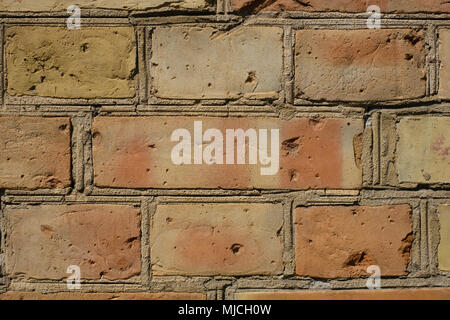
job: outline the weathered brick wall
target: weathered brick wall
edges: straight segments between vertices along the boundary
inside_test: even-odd
[[[0,178],[0,299],[185,299],[438,298],[450,298],[450,3],[438,0],[345,0],[275,1],[253,0],[115,1],[0,0],[1,41]],[[242,162],[237,152],[228,158],[225,133],[231,129],[254,130],[258,136],[259,150],[248,149]],[[177,143],[171,135],[179,128],[192,133],[192,163],[173,163],[173,149]],[[280,159],[272,158],[273,172],[261,154],[262,132],[279,142],[275,147]],[[81,7],[81,29],[68,29],[66,8],[73,4]],[[381,269],[381,291],[365,288],[371,264]],[[70,264],[81,268],[81,289],[70,290],[66,284]],[[379,5],[382,14],[381,29],[368,29],[369,5]],[[201,133],[223,133],[223,144],[205,157],[213,140],[195,134],[200,125]]]

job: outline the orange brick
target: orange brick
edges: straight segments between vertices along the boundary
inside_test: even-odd
[[[295,93],[298,98],[317,101],[381,101],[418,98],[423,97],[426,92],[426,79],[424,37],[423,31],[414,31],[401,29],[391,30],[387,29],[377,30],[362,29],[364,30],[299,30],[296,34],[295,59]]]
[[[265,274],[279,274],[282,270],[282,242],[279,233],[283,223],[282,204],[252,203],[245,204],[237,203],[219,204],[180,204],[158,205],[151,228],[151,251],[152,269],[154,275],[242,275]]]
[[[93,124],[93,140],[94,178],[95,185],[103,187],[152,188],[216,188],[239,189],[265,188],[270,189],[311,189],[330,188],[356,189],[361,187],[360,149],[359,141],[363,130],[363,121],[359,119],[314,119],[298,118],[287,121],[273,118],[227,118],[197,117],[96,117]],[[171,133],[182,127],[190,132],[192,143],[193,135],[194,121],[202,121],[203,132],[210,128],[215,128],[221,131],[225,141],[226,129],[269,129],[268,137],[271,129],[279,129],[279,169],[275,175],[261,175],[262,163],[249,164],[247,146],[245,164],[226,164],[225,157],[222,164],[193,164],[193,150],[191,156],[191,164],[175,165],[171,159],[171,151],[179,142],[171,140]],[[224,152],[227,147],[224,140]],[[204,147],[210,144],[204,142]]]
[[[422,289],[391,289],[369,290],[338,290],[316,291],[310,291],[306,290],[302,291],[264,291],[256,292],[244,291],[235,293],[235,299],[240,300],[438,300],[450,300],[450,288],[424,288]]]
[[[0,146],[2,146],[0,150],[0,188],[17,189],[62,188],[70,186],[71,180],[70,118],[51,118],[6,116],[0,118]]]
[[[409,205],[394,205],[373,207],[361,206],[332,206],[300,207],[295,210],[295,251],[296,271],[297,275],[319,278],[330,278],[367,276],[366,270],[369,265],[379,265],[382,276],[398,276],[407,274],[406,269],[410,259],[410,251],[413,238],[412,232],[411,209]]]
[[[20,277],[43,279],[63,279],[69,276],[66,272],[68,265],[76,265],[80,267],[81,279],[125,279],[139,274],[141,269],[140,252],[140,222],[139,209],[123,205],[45,205],[20,207],[12,206],[7,206],[5,211],[6,221],[6,272],[11,277]]]

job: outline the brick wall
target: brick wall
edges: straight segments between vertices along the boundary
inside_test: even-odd
[[[326,298],[421,299],[450,298],[450,3],[441,1],[397,0],[327,0],[295,1],[290,0],[78,1],[81,11],[81,29],[68,29],[66,9],[73,1],[1,0],[0,5],[1,40],[0,175],[0,299],[317,299]],[[174,162],[175,132],[190,132],[189,153],[182,164]],[[227,130],[243,130],[245,156],[239,159],[238,146],[229,157]],[[368,29],[366,9],[371,5],[379,5],[382,14],[381,29]],[[381,268],[381,290],[366,290],[369,265]],[[71,264],[80,267],[81,289],[70,290],[66,284]],[[252,131],[259,149],[251,149]],[[272,156],[272,169],[261,150]]]

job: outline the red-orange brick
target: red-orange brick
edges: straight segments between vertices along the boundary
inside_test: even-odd
[[[51,118],[33,117],[5,116],[0,118],[0,188],[13,189],[63,188],[70,186],[71,180],[70,129],[70,118]]]
[[[366,270],[369,265],[376,265],[380,267],[382,276],[398,276],[407,274],[406,269],[410,259],[410,251],[413,238],[412,232],[411,209],[409,205],[376,206],[375,207],[361,206],[328,206],[300,207],[295,210],[295,251],[296,271],[297,275],[321,278],[356,277],[367,276]]]
[[[450,12],[450,3],[439,0],[408,0],[404,1],[396,0],[318,0],[299,1],[291,0],[265,0],[261,1],[257,0],[232,0],[232,6],[234,10],[253,11],[294,11],[317,12],[341,12],[356,13],[365,12],[370,5],[376,5],[380,7],[382,13],[440,13],[438,12],[446,13]]]
[[[280,233],[283,222],[283,209],[281,204],[259,203],[204,203],[192,204],[176,204],[158,205],[152,224],[151,235],[151,255],[153,275],[243,275],[266,274],[278,274],[282,272],[283,266],[282,256],[283,248]]]
[[[141,269],[140,252],[140,216],[139,209],[124,205],[107,205],[103,204],[89,205],[46,205],[19,207],[7,206],[5,211],[6,223],[6,270],[8,275],[13,278],[18,276],[39,279],[63,279],[69,276],[66,272],[69,265],[76,265],[80,267],[81,279],[125,279],[139,274]]]
[[[93,124],[93,152],[95,184],[100,187],[152,188],[216,188],[239,189],[265,188],[270,189],[313,189],[328,188],[357,189],[361,187],[360,146],[360,139],[363,129],[363,121],[359,119],[341,118],[319,119],[295,118],[289,121],[272,118],[228,118],[198,117],[96,117]],[[175,165],[171,159],[172,148],[179,143],[169,140],[173,131],[180,128],[188,129],[191,133],[191,142],[193,138],[194,121],[202,121],[204,133],[208,128],[218,128],[225,138],[226,129],[279,129],[279,171],[274,175],[261,175],[259,162],[255,165],[248,165],[248,148],[246,148],[246,164],[192,164]]]

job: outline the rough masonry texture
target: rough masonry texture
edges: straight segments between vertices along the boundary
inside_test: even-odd
[[[25,95],[62,98],[120,98],[131,97],[135,96],[134,79],[136,70],[134,34],[133,29],[128,27],[110,28],[95,27],[76,30],[69,30],[65,28],[47,27],[12,27],[7,29],[6,34],[7,39],[6,56],[8,72],[8,84],[7,91],[9,95]]]
[[[440,235],[439,256],[439,269],[449,271],[450,269],[450,205],[442,205],[438,207],[439,218],[441,227],[440,231]]]
[[[399,137],[398,148],[398,158],[397,163],[399,182],[436,183],[450,183],[450,138],[449,134],[450,126],[450,117],[406,117],[401,119],[397,127]]]
[[[22,208],[12,206],[5,209],[7,235],[6,240],[7,248],[6,257],[7,273],[12,277],[20,275],[28,278],[47,279],[62,279],[66,277],[66,265],[79,265],[82,271],[82,277],[86,279],[124,279],[129,278],[140,273],[140,229],[139,210],[129,206],[107,205],[76,205],[68,206],[43,205]]]
[[[282,28],[245,27],[232,29],[231,31],[223,31],[211,28],[157,28],[153,34],[151,68],[152,81],[155,95],[164,98],[210,99],[227,98],[233,98],[241,96],[252,97],[256,96],[265,97],[278,97],[278,93],[281,89],[282,55]],[[183,59],[179,59],[179,52],[183,52]]]
[[[185,9],[206,9],[210,4],[204,0],[187,0],[183,1],[169,0],[81,0],[76,2],[79,7],[85,9],[110,9],[141,10],[164,7],[168,8]],[[70,0],[44,0],[37,2],[33,0],[2,0],[0,3],[0,11],[6,11],[25,12],[54,11],[58,12],[63,11],[70,6],[74,4],[74,2]]]
[[[257,274],[279,274],[282,270],[282,242],[279,233],[283,223],[281,205],[251,203],[247,204],[179,204],[158,206],[151,230],[151,241],[152,269],[155,274],[182,274],[203,275],[226,274],[240,275]]]
[[[51,118],[31,117],[1,116],[0,121],[0,144],[2,148],[0,155],[0,188],[15,189],[33,189],[62,188],[70,186],[71,182],[70,129],[71,124],[69,118]]]
[[[407,204],[402,206],[358,207],[347,207],[329,206],[302,208],[296,208],[294,222],[296,234],[296,273],[300,275],[322,278],[348,277],[365,274],[368,266],[379,265],[383,276],[401,275],[406,273],[406,267],[410,258],[411,243],[413,238],[411,224],[411,209]]]
[[[424,61],[425,57],[423,37],[423,33],[409,30],[302,30],[296,32],[295,65],[296,71],[295,86],[296,96],[307,100],[344,101],[391,100],[401,99],[418,98],[425,95],[425,70]]]
[[[293,119],[289,121],[261,118],[232,118],[164,117],[135,117],[131,118],[104,117],[93,120],[93,133],[94,182],[97,186],[108,187],[146,188],[150,187],[163,188],[220,188],[239,189],[258,188],[277,189],[340,188],[347,189],[358,188],[361,184],[361,168],[360,164],[361,152],[358,146],[362,133],[362,121],[355,119]],[[280,156],[279,169],[275,175],[261,175],[261,164],[249,165],[249,153],[255,151],[246,146],[246,164],[227,164],[224,158],[222,164],[193,164],[193,158],[190,165],[175,165],[171,156],[173,148],[177,145],[177,141],[168,141],[168,137],[178,128],[186,128],[192,132],[192,141],[195,121],[202,121],[202,130],[217,129],[226,134],[226,129],[280,129],[280,140],[278,152]]]
[[[438,288],[434,289],[394,289],[372,290],[335,290],[313,291],[304,290],[302,291],[280,291],[242,292],[235,295],[236,299],[249,300],[433,300],[444,299],[448,300],[450,297],[450,289],[446,288]]]
[[[439,34],[440,48],[439,52],[440,64],[440,70],[439,93],[443,98],[450,98],[450,80],[449,82],[450,74],[450,29],[442,29]]]
[[[0,0],[0,296],[0,300],[55,299],[149,300],[170,299],[230,300],[246,299],[450,299],[450,2],[442,0],[119,0],[39,0]],[[368,281],[378,267],[381,273],[380,290],[368,290]],[[74,278],[73,266],[80,267],[80,289],[72,290],[66,281]],[[370,5],[378,5],[382,16],[379,29],[372,29],[374,16]],[[67,8],[75,4],[80,8],[80,28],[75,28],[77,10]]]
[[[378,5],[383,13],[405,13],[434,12],[438,13],[442,12],[446,13],[450,12],[450,4],[441,0],[429,0],[425,2],[421,0],[373,0],[369,1],[365,0],[336,0],[332,1],[322,0],[309,0],[305,1],[285,0],[231,0],[233,9],[245,11],[295,11],[318,12],[345,12],[354,13],[365,12],[370,5]]]

